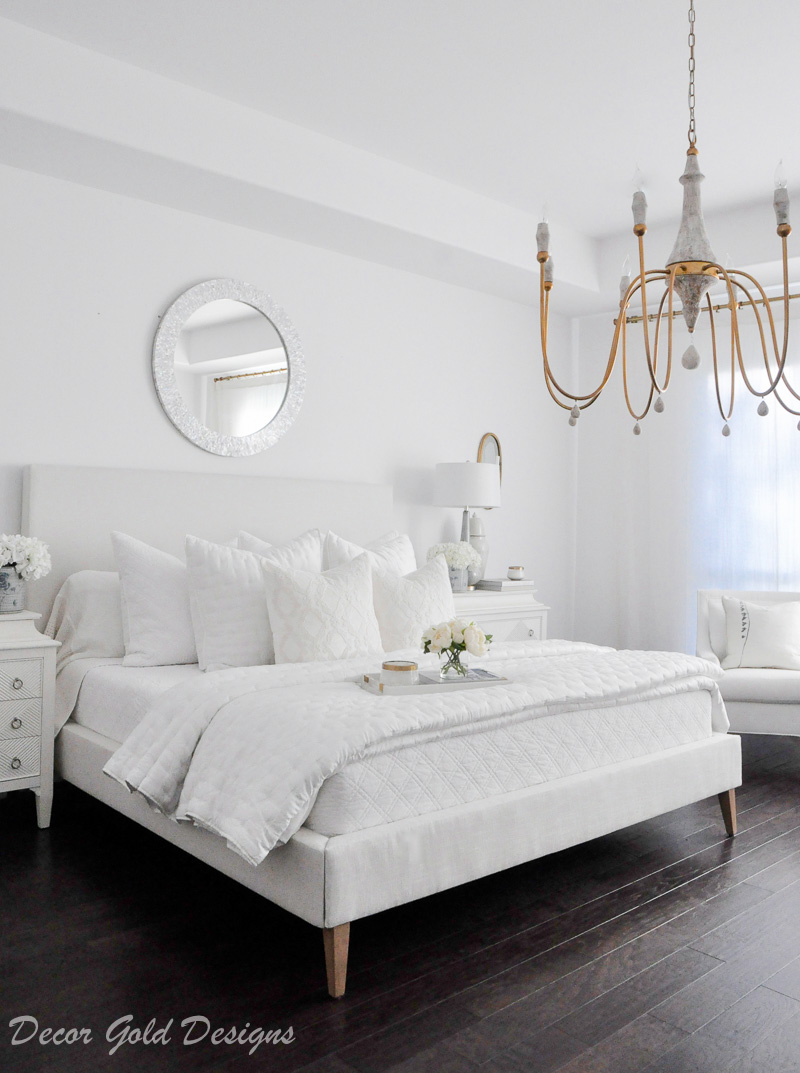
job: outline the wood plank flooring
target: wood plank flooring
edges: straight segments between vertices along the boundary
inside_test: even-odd
[[[739,836],[726,839],[717,797],[568,851],[353,924],[347,997],[336,1003],[326,998],[321,932],[258,898],[68,785],[57,786],[52,829],[37,831],[33,795],[22,791],[0,801],[0,1069],[5,1073],[125,1071],[303,1071],[307,1073],[662,1073],[797,1073],[800,1068],[800,738],[745,737],[745,782],[738,795]],[[28,1015],[42,1028],[91,1028],[91,1043],[12,1045],[11,1018]],[[168,1043],[124,1043],[111,1055],[107,1027],[128,1014],[131,1027],[168,1028]],[[212,1031],[289,1030],[294,1040],[288,1044],[211,1043]],[[184,1044],[183,1018],[207,1017],[210,1033],[196,1044]]]

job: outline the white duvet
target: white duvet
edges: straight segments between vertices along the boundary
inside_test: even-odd
[[[443,737],[467,725],[485,728],[520,719],[702,690],[712,694],[712,729],[725,732],[729,725],[716,683],[722,670],[701,659],[677,653],[617,651],[579,643],[547,641],[498,644],[480,663],[511,680],[505,685],[416,696],[377,696],[360,689],[356,679],[365,669],[364,660],[242,668],[204,675],[202,679],[175,686],[159,698],[136,729],[111,758],[104,771],[133,792],[141,793],[152,807],[177,821],[192,822],[225,838],[230,847],[256,866],[303,823],[324,780],[352,761],[405,745]]]

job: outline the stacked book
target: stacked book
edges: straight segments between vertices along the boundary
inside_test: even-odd
[[[483,590],[505,592],[509,591],[526,592],[530,593],[535,591],[533,579],[512,580],[507,578],[498,578],[496,579],[484,579],[477,582],[476,589]]]

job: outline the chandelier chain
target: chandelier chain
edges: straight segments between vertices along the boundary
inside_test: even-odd
[[[690,4],[688,16],[689,20],[689,32],[688,36],[689,54],[689,86],[688,93],[689,115],[688,139],[690,148],[696,147],[695,97],[695,57],[694,53],[695,43],[695,36],[694,29],[695,19],[694,0],[690,0]]]

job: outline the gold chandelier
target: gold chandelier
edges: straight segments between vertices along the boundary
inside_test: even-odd
[[[640,435],[640,422],[651,411],[664,412],[663,396],[671,381],[673,358],[673,319],[681,313],[691,334],[701,312],[708,314],[717,405],[723,421],[722,435],[729,436],[737,372],[748,391],[761,400],[757,412],[763,417],[770,411],[766,399],[771,395],[787,412],[800,417],[800,395],[791,387],[785,373],[789,325],[789,292],[787,239],[790,233],[788,192],[781,165],[776,173],[774,199],[778,235],[782,242],[783,294],[777,298],[768,298],[762,285],[748,272],[726,268],[718,263],[709,242],[702,213],[699,187],[704,177],[699,168],[695,119],[695,0],[689,0],[689,117],[687,161],[680,181],[684,188],[682,216],[676,241],[665,269],[645,269],[644,250],[647,202],[641,187],[632,195],[633,231],[638,241],[639,271],[633,280],[624,267],[620,287],[620,305],[608,360],[599,386],[585,395],[569,393],[554,377],[549,361],[547,348],[550,293],[553,287],[553,263],[549,254],[549,228],[545,219],[537,226],[537,259],[540,265],[540,321],[545,380],[550,395],[559,406],[570,411],[569,425],[576,425],[581,412],[596,401],[608,383],[620,350],[625,401],[634,423],[633,433]],[[645,406],[638,411],[632,404],[628,376],[628,325],[641,322],[649,390]],[[739,326],[739,311],[746,308],[754,312],[766,374],[766,388],[758,390],[745,369]],[[729,384],[724,391],[720,383],[720,360],[717,350],[717,315],[725,310],[730,313],[730,337]],[[646,286],[661,280],[665,288],[654,313],[648,311]],[[695,345],[690,345],[682,356],[682,366],[693,370],[701,361]],[[774,301],[783,304],[782,343],[770,305]],[[713,305],[708,290],[716,284],[725,284],[725,300]],[[666,358],[659,376],[659,358],[663,353],[662,326],[666,321]],[[675,297],[681,302],[676,311]]]

